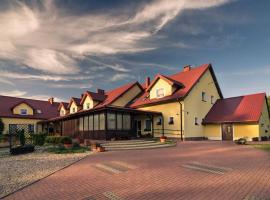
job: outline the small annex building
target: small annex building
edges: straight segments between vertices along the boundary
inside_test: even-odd
[[[203,125],[205,126],[204,133],[205,137],[209,139],[216,140],[235,140],[241,138],[246,138],[247,140],[251,140],[256,138],[260,139],[263,137],[269,137],[269,123],[270,125],[269,116],[269,109],[266,94],[264,93],[255,94],[217,100],[203,121]]]

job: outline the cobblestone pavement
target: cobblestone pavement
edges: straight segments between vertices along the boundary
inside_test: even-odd
[[[7,197],[6,199],[73,199],[115,199],[137,199],[141,200],[152,199],[156,200],[173,199],[231,199],[243,199],[247,200],[256,199],[261,200],[270,199],[270,153],[256,149],[248,145],[242,146],[227,142],[205,141],[200,141],[196,142],[179,142],[177,147],[160,149],[106,152],[97,154],[87,157],[73,165],[54,174]]]

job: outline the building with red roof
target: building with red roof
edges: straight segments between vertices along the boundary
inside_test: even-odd
[[[242,96],[223,99],[219,99],[213,106],[206,116],[202,123],[206,126],[205,134],[207,135],[212,139],[233,140],[241,138],[246,138],[250,140],[253,138],[269,137],[269,108],[267,104],[267,98],[265,93],[257,93],[259,94],[254,94]]]
[[[34,118],[42,115],[45,118],[38,118],[38,122],[41,126],[43,131],[53,130],[53,134],[67,135],[84,139],[114,139],[145,137],[157,137],[161,135],[188,140],[205,138],[222,140],[233,140],[245,136],[251,139],[257,137],[269,137],[269,114],[265,93],[224,99],[212,66],[211,64],[204,64],[196,67],[186,66],[178,73],[170,75],[157,74],[152,81],[148,76],[145,83],[133,82],[108,91],[99,89],[95,92],[91,91],[86,91],[78,98],[72,97],[69,103],[64,102],[55,104],[54,108],[48,102],[44,103],[42,110],[47,106],[43,114],[25,115],[11,114],[20,118]],[[5,111],[0,106],[0,115],[2,111],[2,116],[9,111],[10,113],[17,106],[22,104],[36,111],[35,100],[26,100],[22,99],[9,105]]]

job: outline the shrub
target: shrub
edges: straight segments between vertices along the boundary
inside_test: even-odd
[[[247,139],[243,138],[241,138],[237,140],[236,143],[241,145],[245,145],[247,143]]]
[[[25,138],[24,130],[21,130],[17,132],[17,133],[19,137],[21,147],[22,146],[26,145],[25,144],[26,139]]]
[[[44,145],[47,134],[45,133],[40,133],[36,134],[33,134],[31,135],[33,140],[34,145],[39,145],[40,146]]]
[[[268,137],[266,136],[262,136],[261,139],[261,141],[268,141]]]
[[[68,136],[62,136],[60,140],[60,143],[65,144],[72,144],[72,139]]]
[[[73,148],[79,148],[80,146],[81,145],[77,142],[74,142],[73,144]]]
[[[0,119],[0,135],[3,133],[4,129],[4,124],[1,118]]]
[[[46,143],[51,144],[57,145],[58,144],[72,144],[72,140],[71,137],[67,136],[47,136],[45,140]]]
[[[259,138],[258,137],[254,137],[253,136],[252,141],[259,141]]]

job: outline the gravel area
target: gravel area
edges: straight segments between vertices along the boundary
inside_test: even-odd
[[[41,149],[36,150],[34,153],[27,154],[15,156],[11,156],[3,153],[3,148],[0,157],[0,198],[25,186],[31,183],[51,174],[56,171],[65,167],[85,157],[86,156],[92,154],[88,150],[86,153],[66,154],[54,154],[45,152]]]

